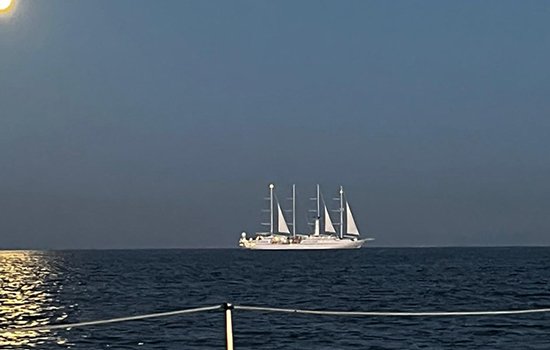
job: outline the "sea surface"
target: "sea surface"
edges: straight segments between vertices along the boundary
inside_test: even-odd
[[[351,251],[315,251],[261,252],[233,250],[6,251],[0,252],[0,349],[224,349],[224,315],[221,310],[123,323],[51,331],[7,333],[1,331],[9,328],[86,321],[213,305],[228,302],[244,305],[314,309],[381,311],[469,311],[550,308],[550,248],[432,248],[398,249],[365,248]],[[270,313],[234,310],[235,349],[550,349],[550,314],[499,316],[439,317],[352,317]]]

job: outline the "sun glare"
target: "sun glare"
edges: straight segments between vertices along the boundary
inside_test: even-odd
[[[13,6],[14,0],[0,0],[0,13],[4,13],[10,11]]]

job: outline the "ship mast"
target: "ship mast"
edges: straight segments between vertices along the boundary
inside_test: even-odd
[[[344,212],[343,193],[344,193],[343,188],[344,187],[340,186],[340,239],[343,239],[344,227],[344,217],[343,219]]]
[[[320,219],[321,212],[320,203],[320,186],[321,185],[317,184],[317,193],[316,197],[310,198],[311,201],[316,201],[317,205],[316,211],[315,209],[309,209],[308,212],[313,213],[317,212],[316,213],[316,218],[314,222],[312,223],[308,222],[308,226],[309,225],[315,226],[315,222]]]
[[[270,234],[273,235],[274,231],[273,211],[273,193],[274,185],[272,184],[269,185],[270,191]]]
[[[296,237],[296,186],[297,185],[293,184],[293,193],[292,197],[293,201],[293,210],[292,208],[293,216],[292,229],[293,233],[293,237]]]
[[[321,185],[317,184],[317,216],[319,219],[321,215],[320,210],[320,186]]]

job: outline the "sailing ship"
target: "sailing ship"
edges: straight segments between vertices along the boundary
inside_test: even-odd
[[[254,238],[247,238],[246,232],[242,233],[239,242],[239,247],[252,250],[316,250],[339,249],[360,249],[366,241],[374,240],[371,238],[359,238],[360,234],[342,186],[340,187],[339,198],[333,198],[339,202],[339,208],[335,211],[339,213],[340,222],[335,224],[340,228],[336,230],[329,211],[325,202],[322,197],[319,184],[317,187],[317,197],[310,199],[316,201],[317,205],[315,222],[309,224],[313,226],[313,232],[307,233],[298,233],[296,229],[296,185],[292,186],[292,223],[287,223],[284,213],[274,191],[275,185],[269,184],[270,194],[268,198],[270,205],[268,211],[271,222],[262,224],[270,227],[268,232],[258,232]],[[321,222],[323,222],[323,230],[321,230]],[[288,229],[290,224],[292,231]]]

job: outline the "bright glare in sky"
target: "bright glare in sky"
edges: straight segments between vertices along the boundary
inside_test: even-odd
[[[13,0],[0,0],[0,11],[8,11],[10,8],[12,4]]]

